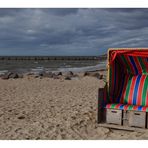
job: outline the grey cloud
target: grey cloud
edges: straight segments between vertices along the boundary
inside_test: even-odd
[[[148,39],[148,9],[74,9],[68,8],[70,9],[49,8],[51,9],[0,9],[0,55],[7,55],[11,54],[16,55],[38,55],[36,54],[43,55],[98,55],[106,52],[108,48],[113,47],[146,47]]]
[[[76,9],[66,8],[68,9],[58,8],[51,8],[49,9],[43,9],[44,12],[49,13],[55,15],[63,16],[72,14],[76,14],[78,10],[79,9],[74,8]]]

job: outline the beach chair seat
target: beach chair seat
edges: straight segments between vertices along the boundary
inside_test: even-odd
[[[144,74],[144,75],[139,74],[141,75],[127,75],[121,80],[123,81],[120,89],[121,89],[117,98],[118,99],[109,99],[114,101],[112,102],[114,103],[110,103],[106,104],[105,108],[110,109],[108,108],[112,109],[129,110],[141,111],[145,111],[148,112],[148,75]]]
[[[113,104],[108,104],[104,107],[107,109],[113,109],[126,110],[139,111],[141,111],[148,112],[148,107],[146,106],[131,105],[125,104],[115,103],[111,103]]]
[[[122,79],[121,86],[119,90],[118,97],[116,99],[112,99],[114,104],[118,104],[119,105],[115,105],[115,108],[123,108],[127,109],[131,108],[135,108],[135,110],[137,110],[143,107],[147,107],[148,105],[148,75],[144,74],[132,75],[126,74]],[[112,108],[114,105],[111,105]],[[109,104],[108,106],[110,106]]]

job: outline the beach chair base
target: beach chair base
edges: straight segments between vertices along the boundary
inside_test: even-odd
[[[115,109],[106,109],[106,123],[120,125],[132,127],[146,128],[147,127],[146,124],[146,112],[136,111],[126,111]]]
[[[112,129],[123,130],[132,131],[136,131],[141,132],[148,131],[148,127],[147,123],[148,124],[147,120],[148,120],[147,118],[148,114],[146,112],[132,111],[125,111],[113,109],[104,109],[104,119],[106,120],[102,120],[98,125],[100,127],[104,127]]]
[[[99,122],[98,127],[102,127],[112,129],[121,130],[130,131],[143,132],[148,131],[148,129],[143,128],[133,127],[125,126],[112,124],[104,123],[100,123]]]
[[[106,123],[110,123],[120,125],[122,125],[122,110],[108,109],[106,109]]]
[[[103,101],[104,89],[102,88],[99,89],[98,98],[98,119],[97,121],[99,126],[115,129],[125,130],[132,131],[147,131],[148,129],[148,113],[143,111],[124,110],[116,109],[106,108],[102,108]]]

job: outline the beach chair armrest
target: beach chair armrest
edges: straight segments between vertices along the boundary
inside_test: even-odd
[[[104,114],[104,106],[106,103],[104,99],[106,96],[105,97],[106,94],[104,93],[108,93],[106,91],[106,86],[104,87],[100,87],[98,90],[98,123],[102,122]]]
[[[102,108],[103,107],[102,104],[103,106],[104,96],[104,91],[105,91],[104,87],[100,88],[98,90],[98,108]]]

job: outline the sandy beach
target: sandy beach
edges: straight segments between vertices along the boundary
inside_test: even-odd
[[[0,79],[0,139],[44,139],[48,140],[55,139],[107,139],[148,139],[148,132],[143,133],[139,132],[131,132],[98,127],[97,122],[97,96],[99,86],[103,86],[105,82],[94,77],[86,76],[77,79],[67,80],[62,79],[42,78],[27,77],[18,79],[12,79],[4,80]]]

